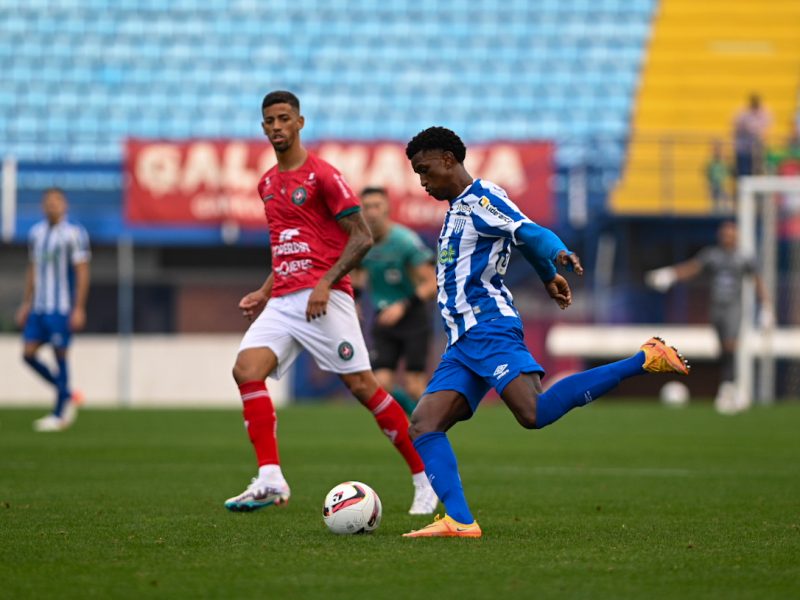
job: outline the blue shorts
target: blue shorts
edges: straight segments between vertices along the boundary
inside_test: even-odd
[[[513,380],[522,373],[535,373],[544,374],[544,370],[533,358],[525,345],[521,323],[517,318],[503,317],[489,321],[481,322],[471,328],[443,353],[442,359],[424,393],[452,390],[460,393],[466,398],[473,413],[477,408],[481,400],[492,387],[501,395],[509,382]]]
[[[56,348],[68,348],[71,338],[71,331],[69,325],[69,316],[56,313],[41,313],[31,312],[28,317],[23,330],[23,338],[25,342],[36,342],[49,343]]]

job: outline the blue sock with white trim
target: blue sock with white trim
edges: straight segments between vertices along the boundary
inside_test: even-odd
[[[471,524],[475,520],[469,509],[463,490],[456,458],[445,432],[430,432],[420,436],[413,441],[414,446],[425,464],[425,471],[432,486],[445,507],[447,515],[462,524]]]
[[[536,409],[536,429],[542,428],[556,421],[574,408],[585,405],[606,393],[618,385],[621,380],[637,375],[644,374],[643,364],[645,359],[644,352],[640,351],[632,357],[598,367],[564,378],[538,397]]]

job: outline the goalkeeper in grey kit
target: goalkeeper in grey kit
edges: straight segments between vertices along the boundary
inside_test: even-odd
[[[742,317],[742,283],[746,277],[753,277],[760,306],[759,324],[765,327],[774,323],[774,315],[762,279],[758,273],[756,262],[752,257],[745,256],[738,251],[737,243],[738,237],[736,224],[732,221],[724,221],[718,228],[716,245],[705,247],[694,257],[684,262],[650,271],[645,276],[646,284],[661,292],[665,292],[676,283],[688,280],[703,274],[710,280],[710,320],[718,336],[720,347],[720,385],[715,401],[715,408],[721,413],[730,414],[742,411],[749,407],[750,397],[737,394],[734,384],[735,356]]]

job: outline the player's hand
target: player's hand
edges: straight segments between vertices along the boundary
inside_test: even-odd
[[[322,278],[313,289],[309,297],[306,312],[307,321],[320,317],[326,314],[328,301],[330,296],[330,284]]]
[[[405,301],[398,301],[387,306],[378,313],[376,320],[377,324],[384,327],[391,327],[398,323],[405,315],[407,310]]]
[[[572,304],[572,297],[571,290],[567,281],[563,276],[556,274],[556,276],[549,282],[545,284],[545,288],[552,299],[554,299],[558,306],[563,310]]]
[[[650,287],[662,293],[668,291],[677,280],[677,273],[673,267],[663,267],[663,268],[652,270],[645,273],[645,283]]]
[[[769,329],[775,325],[775,315],[772,308],[769,306],[762,306],[762,307],[758,314],[758,324],[760,328],[765,329]]]
[[[246,319],[251,322],[262,312],[269,299],[267,295],[261,290],[257,290],[246,295],[241,299],[238,305],[239,308]]]
[[[568,252],[561,250],[555,260],[556,264],[565,268],[569,271],[573,271],[578,275],[583,275],[584,271],[577,254]]]
[[[24,302],[26,303],[21,304],[17,311],[15,315],[15,322],[18,328],[23,329],[29,316],[31,307],[30,303]]]
[[[84,309],[79,307],[75,307],[71,313],[69,321],[70,330],[75,332],[80,331],[85,327],[86,321],[86,314]]]

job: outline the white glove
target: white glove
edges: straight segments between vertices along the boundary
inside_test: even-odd
[[[775,324],[775,316],[772,308],[768,306],[763,306],[759,312],[758,317],[758,324],[760,328],[765,329],[773,327]]]
[[[649,271],[645,274],[645,281],[648,286],[662,293],[667,291],[677,280],[677,275],[676,270],[672,267],[664,267],[662,268]]]

